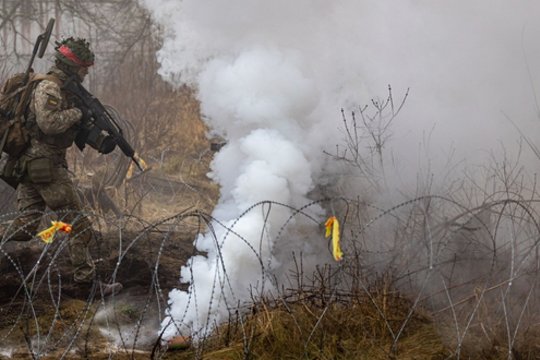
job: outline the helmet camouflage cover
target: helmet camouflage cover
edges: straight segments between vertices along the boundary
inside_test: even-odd
[[[95,55],[90,49],[90,43],[86,41],[86,39],[70,37],[59,42],[56,42],[55,53],[56,59],[65,64],[72,67],[88,67],[94,64]]]

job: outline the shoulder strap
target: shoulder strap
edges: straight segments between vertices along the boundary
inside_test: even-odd
[[[57,85],[61,86],[63,85],[63,81],[61,79],[54,75],[50,74],[39,74],[40,73],[33,75],[33,76],[30,80],[30,82],[38,82],[44,80],[48,80],[56,83]]]

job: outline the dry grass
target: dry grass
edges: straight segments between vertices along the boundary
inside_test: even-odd
[[[259,301],[248,310],[243,318],[235,317],[216,329],[206,340],[189,350],[165,353],[164,359],[191,359],[198,358],[213,360],[261,359],[265,360],[278,359],[389,359],[417,360],[424,359],[485,359],[492,360],[515,359],[540,359],[540,347],[537,340],[540,334],[537,326],[531,326],[509,351],[504,324],[487,329],[492,335],[491,341],[486,342],[477,324],[473,326],[458,352],[456,346],[451,340],[455,331],[447,322],[440,322],[442,318],[431,315],[429,310],[414,306],[408,298],[389,288],[386,281],[377,281],[367,289],[350,293],[325,291],[323,287],[316,286],[308,290],[299,290],[289,295],[270,300]],[[395,336],[405,322],[407,325],[396,342]]]
[[[296,293],[297,299],[286,298],[260,302],[252,308],[250,314],[244,319],[231,319],[228,324],[219,327],[211,337],[197,349],[188,352],[171,354],[165,359],[189,359],[194,357],[198,351],[204,350],[204,359],[391,359],[445,359],[451,353],[444,345],[430,317],[419,311],[415,312],[397,347],[394,347],[394,342],[386,324],[390,324],[394,332],[407,317],[410,309],[410,302],[396,293],[391,294],[376,290],[368,296],[364,294],[326,294],[319,289],[311,292]],[[385,309],[386,313],[381,313],[378,309]]]

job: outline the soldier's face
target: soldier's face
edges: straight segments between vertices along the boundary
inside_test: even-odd
[[[79,77],[81,82],[84,81],[85,78],[88,73],[88,67],[79,67],[78,71],[77,72],[78,77]]]

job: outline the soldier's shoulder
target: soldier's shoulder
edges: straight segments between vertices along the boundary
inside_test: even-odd
[[[35,94],[37,95],[43,93],[45,93],[51,95],[56,95],[60,96],[61,92],[60,87],[58,83],[50,79],[42,79],[37,85],[35,90]]]

